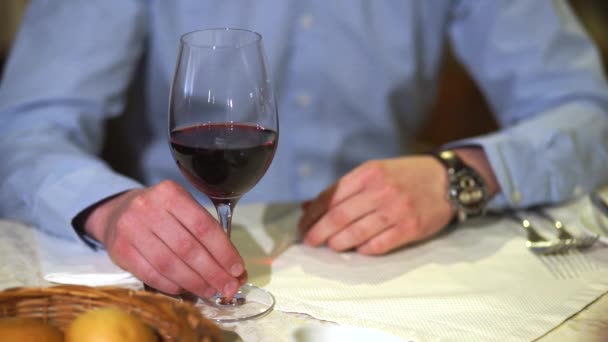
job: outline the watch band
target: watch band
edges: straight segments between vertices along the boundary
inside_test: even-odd
[[[448,172],[448,176],[455,174],[458,171],[466,167],[466,164],[458,157],[456,153],[450,150],[444,150],[433,153],[433,154],[446,168]]]
[[[460,159],[456,153],[450,150],[441,150],[431,154],[444,165],[448,174],[448,198],[455,209],[457,213],[458,221],[464,221],[469,218],[483,215],[488,201],[488,192],[487,187],[483,179],[479,174]]]

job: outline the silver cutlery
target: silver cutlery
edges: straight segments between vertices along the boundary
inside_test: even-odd
[[[521,217],[517,212],[510,212],[508,217],[515,221],[526,231],[527,239],[525,244],[528,249],[537,254],[551,254],[562,253],[574,247],[572,242],[569,240],[562,240],[557,238],[553,239],[548,239],[544,237],[533,227],[531,222],[529,219]]]
[[[517,222],[526,231],[527,239],[525,244],[527,248],[539,257],[539,259],[556,279],[574,279],[586,272],[598,270],[600,266],[584,254],[579,252],[583,244],[567,231],[563,229],[562,237],[546,238],[533,226],[530,219],[521,216],[516,212],[510,212],[508,217]],[[589,240],[584,244],[590,244],[594,243]],[[552,219],[553,225],[558,225]],[[563,228],[561,221],[559,225]]]
[[[581,236],[575,236],[567,230],[563,223],[558,219],[554,217],[548,213],[543,209],[537,209],[533,212],[545,220],[550,221],[558,233],[558,239],[564,241],[568,241],[573,247],[585,249],[590,247],[599,239],[599,235],[594,233],[586,233]]]

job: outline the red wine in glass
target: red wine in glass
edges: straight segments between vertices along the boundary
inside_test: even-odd
[[[209,197],[216,209],[218,219],[226,235],[230,238],[232,214],[239,199],[256,185],[270,166],[277,147],[279,130],[277,106],[263,48],[262,37],[259,33],[241,29],[220,28],[196,31],[181,36],[174,77],[171,87],[168,121],[168,138],[173,158],[186,179],[199,191]],[[219,292],[212,298],[200,298],[195,304],[205,316],[219,322],[233,322],[259,317],[269,312],[274,306],[274,297],[268,292],[251,284],[243,284],[233,298],[224,297]]]
[[[278,134],[273,130],[255,125],[219,123],[199,124],[173,130],[170,134],[170,143],[174,159],[182,172],[195,187],[215,202],[229,201],[240,197],[258,183],[270,165],[276,150]]]

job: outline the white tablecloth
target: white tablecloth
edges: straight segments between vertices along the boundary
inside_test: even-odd
[[[600,340],[601,336],[608,336],[607,299],[585,308],[608,291],[608,250],[599,246],[585,253],[556,259],[538,258],[523,247],[524,235],[514,223],[498,218],[478,221],[448,232],[428,242],[381,257],[365,257],[352,253],[335,253],[323,248],[313,249],[297,243],[294,223],[299,213],[291,205],[243,205],[237,209],[234,220],[233,240],[246,259],[251,281],[271,291],[277,298],[276,311],[258,320],[225,325],[228,340],[261,341],[287,341],[296,328],[310,324],[318,326],[336,323],[381,329],[411,341],[457,340],[476,341],[527,341],[542,337],[550,341],[555,336],[575,340]],[[0,287],[46,285],[42,277],[36,231],[13,221],[0,221]]]

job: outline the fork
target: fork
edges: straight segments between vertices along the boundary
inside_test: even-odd
[[[579,253],[577,246],[572,239],[548,239],[542,236],[532,225],[529,219],[523,218],[515,211],[509,212],[508,217],[517,222],[527,233],[526,247],[531,251],[538,256],[540,261],[544,264],[552,275],[557,279],[575,279],[585,272],[598,270],[599,266],[591,260],[588,259],[586,255]]]
[[[526,247],[536,254],[553,254],[562,253],[574,247],[572,240],[551,239],[551,240],[545,238],[538,233],[529,220],[521,217],[515,212],[510,212],[508,217],[517,222],[527,233]]]
[[[551,222],[558,233],[558,239],[565,241],[571,241],[572,246],[583,249],[590,247],[599,239],[599,234],[586,234],[581,237],[576,237],[568,231],[562,222],[558,219],[554,217],[542,209],[538,209],[533,212],[542,218]]]

